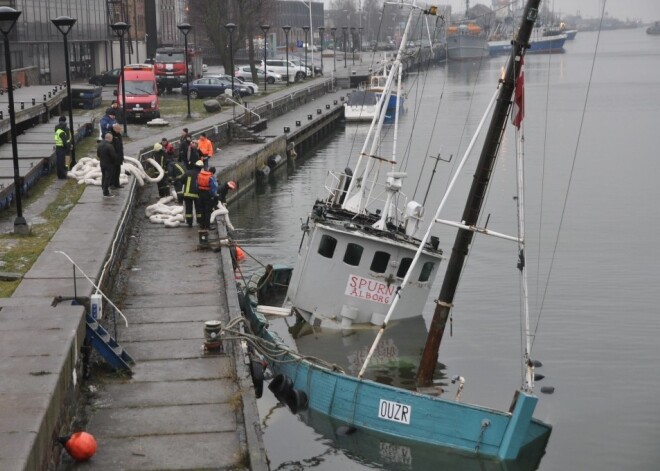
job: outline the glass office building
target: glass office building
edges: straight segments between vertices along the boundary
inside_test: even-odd
[[[63,36],[49,20],[62,16],[69,16],[78,20],[67,36],[69,48],[72,79],[89,77],[93,71],[108,68],[109,44],[111,30],[108,28],[111,2],[104,0],[0,0],[0,6],[7,6],[22,12],[10,36],[10,42],[12,66],[14,70],[22,68],[35,68],[37,73],[30,76],[38,77],[38,83],[44,84],[64,82],[65,77]],[[4,61],[0,61],[0,70],[4,71]]]

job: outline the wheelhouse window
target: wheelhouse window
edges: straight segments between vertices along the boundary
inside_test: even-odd
[[[425,282],[429,280],[433,271],[434,266],[434,262],[425,262],[422,267],[418,281],[421,282]]]
[[[400,263],[397,273],[397,277],[400,278],[404,278],[412,262],[412,258],[403,258]]]
[[[371,271],[378,273],[383,273],[386,271],[390,258],[390,254],[386,252],[376,251],[374,255],[370,268]]]
[[[347,246],[343,261],[348,265],[357,266],[360,264],[361,259],[363,251],[363,247],[357,244],[349,243]]]
[[[337,244],[337,240],[333,237],[327,235],[323,235],[319,244],[318,253],[324,257],[328,258],[332,258]]]

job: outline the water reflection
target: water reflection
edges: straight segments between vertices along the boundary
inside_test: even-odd
[[[384,384],[407,389],[415,389],[415,378],[423,347],[423,341],[428,333],[422,315],[412,318],[390,323],[377,347],[365,374],[365,378]],[[377,334],[376,328],[355,329],[348,331],[329,329],[324,330],[301,321],[291,326],[289,330],[295,341],[299,351],[306,354],[317,356],[337,365],[350,375],[357,376]],[[448,385],[444,365],[437,364],[435,380],[436,384],[444,388]]]
[[[351,458],[371,467],[390,470],[413,471],[425,471],[442,469],[468,471],[474,470],[485,471],[528,471],[538,469],[548,441],[549,434],[541,437],[524,449],[516,460],[504,462],[462,453],[454,450],[428,446],[401,440],[394,441],[390,438],[374,432],[359,429],[347,434],[345,424],[313,411],[307,411],[300,415],[304,422],[325,438],[331,441],[332,445],[345,450]]]

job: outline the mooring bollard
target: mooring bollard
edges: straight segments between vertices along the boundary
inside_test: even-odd
[[[215,351],[220,353],[223,352],[223,347],[220,335],[222,328],[222,321],[212,320],[210,321],[206,321],[204,327],[204,335],[205,339],[204,346],[205,351]]]

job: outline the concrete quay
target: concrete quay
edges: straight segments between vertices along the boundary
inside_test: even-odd
[[[0,300],[0,374],[0,469],[9,471],[88,467],[95,469],[212,469],[233,468],[267,469],[252,386],[241,349],[229,350],[223,355],[204,355],[201,349],[204,321],[238,315],[236,297],[229,294],[233,280],[220,271],[217,254],[197,250],[198,233],[186,226],[173,229],[147,224],[134,235],[128,232],[142,217],[143,206],[155,202],[155,187],[138,188],[134,180],[112,199],[104,199],[98,187],[89,186],[35,264],[27,273],[11,298]],[[99,445],[97,455],[87,464],[72,464],[56,443],[56,437],[72,432],[71,423],[78,423],[77,410],[80,388],[89,393],[88,383],[82,379],[85,360],[82,350],[85,334],[84,307],[73,304],[71,298],[87,298],[96,290],[85,277],[109,293],[120,279],[126,280],[122,311],[128,317],[129,327],[119,332],[118,340],[137,361],[133,377],[110,381],[92,397],[98,412],[90,416],[87,429],[96,435]],[[305,128],[323,117],[315,114],[331,88],[321,78],[263,97],[264,113],[288,112],[285,116],[269,118],[266,143],[222,145],[228,136],[231,108],[202,120],[159,131],[158,136],[126,141],[126,155],[145,155],[163,134],[175,141],[184,126],[197,133],[211,129],[218,130],[212,137],[224,148],[210,160],[225,180],[242,165],[254,168],[273,154],[265,149],[275,141],[285,141],[284,125],[296,129],[295,121],[314,115]],[[247,189],[255,175],[238,178]],[[76,269],[60,252],[66,252],[80,268]]]
[[[42,86],[18,87],[13,93],[15,108],[15,119],[17,130],[17,153],[22,195],[27,193],[38,180],[52,171],[55,165],[55,156],[53,138],[55,126],[62,111],[62,103],[66,98],[66,90],[61,86]],[[10,132],[9,101],[7,93],[1,93],[0,98],[0,144],[6,144],[0,146],[0,211],[14,203],[14,171]],[[94,118],[92,112],[76,113],[73,123],[75,143],[89,135],[94,125]]]

